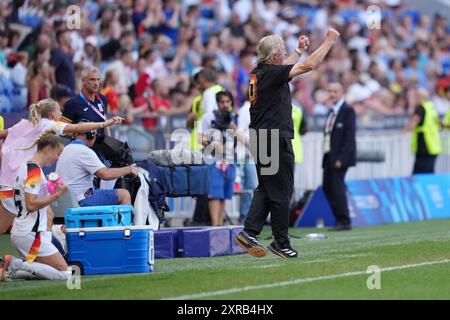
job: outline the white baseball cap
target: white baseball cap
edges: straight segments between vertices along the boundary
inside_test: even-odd
[[[85,43],[85,44],[89,44],[93,46],[93,47],[97,47],[97,40],[96,36],[92,35],[91,35],[87,37],[86,36]]]

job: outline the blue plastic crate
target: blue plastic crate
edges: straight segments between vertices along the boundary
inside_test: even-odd
[[[157,259],[170,258],[183,257],[184,253],[184,235],[185,231],[190,230],[202,230],[208,227],[202,226],[198,226],[196,227],[167,228],[165,228],[155,231],[155,258]]]
[[[230,253],[230,229],[227,227],[210,227],[206,228],[189,230],[182,230],[184,239],[183,248],[183,257],[208,257],[226,255]]]
[[[67,246],[68,250],[67,259],[70,265],[76,265],[80,267],[82,274],[88,275],[101,274],[147,273],[153,271],[154,259],[154,233],[150,226],[130,226],[126,227],[115,227],[95,228],[79,229],[81,228],[67,229],[66,234]]]
[[[236,243],[235,238],[239,232],[243,231],[244,227],[242,226],[231,226],[230,229],[230,254],[235,254],[248,253]]]
[[[178,255],[178,230],[174,229],[167,230],[159,230],[154,232],[155,252],[155,259],[176,258]]]
[[[235,237],[239,232],[243,230],[243,226],[210,227],[202,226],[197,227],[164,228],[155,232],[155,259],[160,259],[182,257],[207,257],[211,256],[246,253],[235,241]]]
[[[91,228],[102,227],[125,226],[131,226],[133,221],[132,216],[133,210],[133,206],[129,205],[112,205],[108,206],[101,206],[83,207],[67,209],[65,216],[65,224],[67,228]]]

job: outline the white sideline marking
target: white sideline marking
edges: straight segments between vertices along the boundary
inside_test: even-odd
[[[282,266],[279,264],[270,264],[272,265],[267,265],[257,266],[249,267],[252,268],[269,268]]]
[[[306,278],[301,278],[288,281],[278,282],[268,284],[248,286],[208,292],[204,292],[195,294],[178,296],[166,298],[163,300],[188,300],[209,297],[220,295],[235,293],[253,290],[263,289],[267,289],[277,287],[288,286],[317,281],[335,279],[339,278],[355,276],[367,274],[366,271],[358,271],[354,272],[350,272],[344,273],[325,276],[312,277]],[[391,271],[424,266],[440,264],[445,263],[449,263],[450,259],[443,260],[437,261],[432,261],[415,264],[411,264],[396,266],[381,268],[380,271]]]

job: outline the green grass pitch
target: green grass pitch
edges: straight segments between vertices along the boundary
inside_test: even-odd
[[[291,229],[289,234],[302,237],[292,240],[292,245],[300,251],[300,259],[284,260],[272,254],[260,259],[245,255],[204,258],[184,258],[157,260],[152,274],[87,276],[81,278],[81,289],[69,290],[63,281],[15,281],[0,283],[0,300],[7,299],[192,299],[382,299],[450,299],[450,219],[440,220],[407,223],[355,229],[349,232],[331,232],[315,229]],[[15,253],[7,234],[0,237],[0,254]],[[379,273],[365,273],[371,264],[380,267],[379,289],[368,289],[367,283],[376,284],[374,277]],[[328,240],[306,240],[303,236],[308,233],[320,231],[330,235]],[[260,239],[269,238],[270,228],[266,227]],[[271,240],[263,240],[267,246]]]

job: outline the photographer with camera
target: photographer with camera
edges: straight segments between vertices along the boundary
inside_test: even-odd
[[[225,199],[232,199],[235,174],[235,152],[236,148],[235,137],[242,142],[248,144],[245,140],[244,134],[238,130],[236,124],[237,120],[237,116],[233,111],[233,96],[230,91],[225,90],[217,93],[216,98],[218,109],[205,114],[198,129],[199,139],[204,147],[205,161],[210,164],[209,179],[208,205],[210,213],[212,226],[222,226],[225,213]]]

